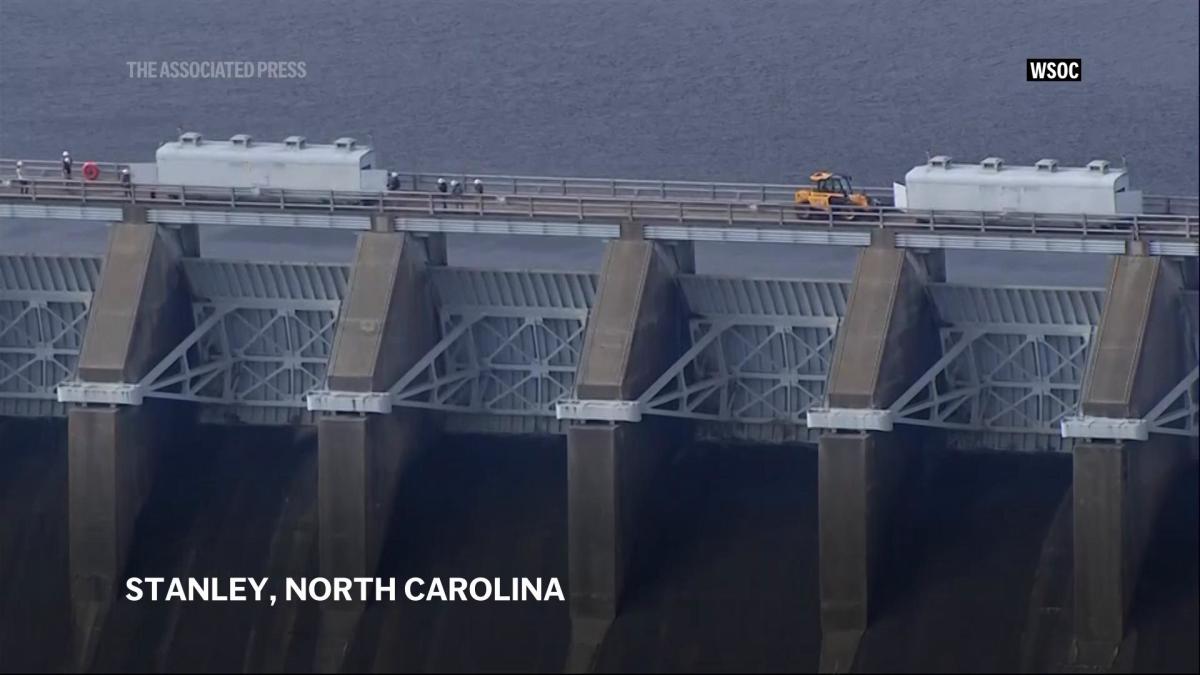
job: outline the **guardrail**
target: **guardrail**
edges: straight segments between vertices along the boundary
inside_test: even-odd
[[[60,160],[20,160],[22,164],[22,175],[28,179],[55,178],[62,179],[62,166]],[[94,162],[100,170],[100,179],[114,179],[118,176],[120,169],[126,167],[127,164],[108,162]],[[16,177],[16,159],[8,159],[0,158],[0,177],[8,180]],[[81,176],[84,162],[76,160],[73,163],[73,173]]]
[[[611,198],[716,201],[793,203],[796,189],[814,187],[810,184],[784,184],[566,177],[524,176],[486,174],[440,173],[401,173],[399,175],[403,189],[414,192],[437,192],[437,179],[460,180],[467,194],[473,194],[473,181],[479,178],[486,194],[503,194],[541,196],[605,197]],[[1143,213],[1159,215],[1200,215],[1200,197],[1169,195],[1143,195]],[[60,164],[53,160],[24,160],[24,172],[27,178],[48,177],[61,177]],[[866,186],[858,188],[883,207],[893,206],[893,192],[891,187]],[[126,164],[98,161],[102,179],[115,176]],[[0,177],[13,177],[16,159],[0,159]]]
[[[124,185],[112,181],[46,180],[27,180],[23,187],[10,180],[0,184],[0,201],[100,204],[134,203],[160,207],[209,207],[252,210],[319,211],[368,214],[383,213],[399,216],[602,223],[630,221],[687,225],[874,228],[914,231],[1094,236],[1108,238],[1167,238],[1179,240],[1197,240],[1200,217],[1176,215],[1095,216],[1091,215],[954,211],[908,211],[887,207],[864,209],[837,207],[828,211],[796,208],[793,204],[706,200],[648,199],[492,194],[455,196],[423,192],[393,192],[387,193],[279,190],[170,185]]]
[[[647,198],[727,201],[793,202],[796,189],[815,187],[808,183],[786,184],[771,184],[565,177],[520,176],[425,172],[419,173],[400,173],[401,185],[412,191],[437,192],[437,179],[460,180],[468,193],[475,179],[482,181],[486,193],[537,195],[615,197],[638,199]],[[1200,215],[1200,197],[1168,195],[1143,195],[1144,213],[1170,215]],[[893,189],[889,187],[867,186],[855,188],[870,197],[880,206],[893,206]]]

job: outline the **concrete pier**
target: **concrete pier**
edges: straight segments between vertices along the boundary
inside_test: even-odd
[[[421,437],[429,431],[422,414],[413,410],[398,410],[388,415],[329,415],[318,421],[318,529],[319,569],[322,576],[362,577],[374,575],[394,500],[397,481],[405,465],[422,446]],[[409,235],[370,231],[359,236],[348,293],[342,304],[327,376],[330,388],[350,392],[385,392],[436,343],[437,325],[424,271],[427,258],[424,244]],[[356,603],[348,607],[330,603],[323,612],[315,665],[320,672],[340,669],[363,608]]]
[[[68,486],[69,558],[74,668],[88,668],[117,584],[121,580],[138,513],[150,487],[156,450],[162,439],[162,431],[178,419],[178,407],[158,402],[136,407],[77,407],[68,412]],[[127,207],[124,222],[112,225],[100,280],[91,305],[89,322],[79,357],[78,374],[81,381],[92,383],[133,383],[138,381],[190,331],[192,325],[190,299],[179,265],[182,249],[176,234],[145,223],[143,211]]]
[[[820,664],[822,672],[846,672],[853,667],[860,641],[871,617],[882,541],[892,497],[903,479],[906,449],[900,434],[869,431],[822,435],[818,448],[819,554],[822,645]],[[928,268],[918,257],[880,241],[860,253],[845,317],[839,329],[829,380],[826,403],[833,409],[884,410],[936,360],[938,351],[933,319],[924,291]]]
[[[1075,447],[1073,457],[1074,533],[1074,643],[1071,655],[1073,665],[1105,669],[1116,663],[1128,631],[1127,622],[1143,555],[1170,479],[1185,457],[1181,438],[1155,434],[1146,441],[1083,441]],[[1086,416],[1117,419],[1141,419],[1171,390],[1184,372],[1185,341],[1178,295],[1182,285],[1176,266],[1161,258],[1133,255],[1114,258],[1105,304],[1082,394],[1081,411]]]
[[[640,521],[638,509],[655,468],[672,441],[660,419],[635,423],[593,423],[572,425],[568,435],[568,530],[569,596],[573,638],[566,668],[573,672],[589,670],[611,622],[617,614]],[[596,302],[592,308],[575,387],[580,399],[619,401],[636,399],[681,353],[684,323],[683,303],[672,278],[678,269],[675,253],[646,241],[628,239],[609,242],[605,253]]]

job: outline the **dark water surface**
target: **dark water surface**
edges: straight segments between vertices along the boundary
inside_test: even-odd
[[[1154,193],[1197,194],[1200,97],[1197,32],[1200,10],[1193,0],[1023,2],[1018,0],[797,2],[514,1],[362,2],[347,0],[160,2],[153,0],[3,0],[0,4],[0,156],[56,157],[65,148],[76,157],[144,161],[181,126],[221,138],[243,131],[268,140],[299,133],[317,142],[348,134],[373,141],[388,166],[405,170],[796,182],[818,167],[847,172],[863,184],[888,185],[931,151],[974,161],[992,153],[1025,165],[1045,156],[1076,166],[1096,157],[1128,159],[1136,185]],[[700,249],[702,269],[721,273],[813,278],[850,276],[852,252],[754,245]],[[1010,256],[964,252],[950,256],[950,273],[955,280],[1090,285],[1105,280],[1102,261],[1080,256]],[[349,259],[350,238],[336,235],[256,233],[209,230],[208,253],[243,258]],[[187,80],[131,78],[128,61],[304,60],[305,79]],[[587,243],[519,241],[514,259],[489,252],[508,243],[478,240],[459,246],[453,263],[583,269],[598,265],[597,248]],[[0,223],[0,245],[9,250],[102,250],[101,227]],[[1083,58],[1083,83],[1027,83],[1024,59],[1049,54]]]

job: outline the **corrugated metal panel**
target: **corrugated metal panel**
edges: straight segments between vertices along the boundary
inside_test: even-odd
[[[520,271],[501,271],[435,267],[429,270],[439,299],[439,305],[444,309],[456,309],[468,307],[500,308],[530,307],[585,310],[591,307],[595,296],[597,280],[596,275],[584,273]]]
[[[244,226],[291,227],[358,230],[370,230],[370,216],[348,216],[317,212],[253,211],[246,210],[228,211],[206,211],[190,209],[148,209],[147,220],[154,223]]]
[[[106,207],[72,206],[57,206],[45,204],[12,204],[0,203],[0,218],[43,219],[76,220],[82,220],[112,222],[118,222],[122,220],[122,212],[120,208]]]
[[[1200,256],[1200,243],[1191,242],[1163,241],[1149,242],[1148,248],[1151,255],[1164,255],[1169,256],[1192,257]]]
[[[99,276],[102,258],[89,256],[51,256],[22,255],[18,256],[0,256],[0,292],[13,291],[36,291],[93,292]]]
[[[934,249],[954,249],[1004,251],[1084,253],[1096,254],[1115,255],[1125,254],[1126,242],[1121,239],[1073,239],[1054,237],[1018,237],[996,236],[927,234],[896,234],[896,244],[900,247]]]
[[[1090,326],[1098,324],[1103,305],[1104,290],[1085,288],[1071,289],[1055,288],[985,287],[946,284],[930,285],[929,290],[941,319],[949,323],[1036,324]]]
[[[348,265],[308,263],[251,262],[205,259],[184,259],[184,269],[196,299],[239,298],[339,301],[344,297],[348,284],[350,269]]]
[[[717,227],[706,227],[682,225],[656,225],[644,227],[646,239],[707,241],[726,242],[827,245],[854,246],[866,246],[870,244],[870,232],[843,232],[781,228]]]
[[[791,316],[820,317],[839,317],[844,314],[850,286],[848,282],[765,279],[746,279],[685,275],[678,278],[691,312],[705,316],[730,315],[787,317]]]
[[[519,235],[562,236],[612,239],[620,236],[620,225],[589,224],[574,222],[548,222],[435,218],[415,218],[397,217],[395,221],[395,228],[400,231],[466,234],[494,234]]]

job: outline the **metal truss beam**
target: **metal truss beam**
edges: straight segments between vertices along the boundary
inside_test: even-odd
[[[1042,435],[1059,435],[1062,421],[1075,412],[1092,334],[1091,326],[1012,325],[972,324],[941,329],[944,355],[888,408],[894,423],[975,432],[1031,433]]]
[[[63,402],[139,405],[145,397],[249,408],[305,408],[305,397],[323,382],[338,310],[337,300],[268,300],[231,298],[193,303],[196,327],[138,382],[109,385],[81,382],[65,383],[58,388],[58,399]]]
[[[1107,418],[1088,416],[1077,416],[1064,419],[1061,425],[1061,433],[1064,438],[1081,438],[1115,440],[1147,440],[1150,433],[1195,437],[1200,436],[1200,408],[1198,404],[1197,385],[1200,380],[1200,366],[1193,369],[1141,419]]]
[[[23,401],[56,401],[55,389],[60,383],[69,379],[74,373],[87,322],[91,299],[91,292],[25,291],[0,291],[0,399],[11,399],[15,402],[4,408],[18,414]]]
[[[760,316],[731,316],[691,320],[692,346],[653,383],[637,400],[643,414],[677,417],[701,420],[755,424],[777,423],[806,424],[806,412],[822,400],[836,333],[837,319],[832,317]]]
[[[556,417],[556,404],[569,398],[573,391],[575,372],[579,362],[587,319],[587,309],[535,307],[510,307],[506,308],[445,308],[442,312],[443,337],[386,392],[358,395],[362,399],[340,405],[358,406],[369,412],[383,412],[393,406],[420,408],[451,412],[546,417]],[[330,409],[339,404],[333,399],[347,396],[348,392],[330,392],[331,398],[310,397],[309,408]],[[383,393],[391,400],[389,405],[370,411],[369,406]]]

